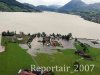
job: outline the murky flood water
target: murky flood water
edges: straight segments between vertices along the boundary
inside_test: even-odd
[[[83,19],[78,16],[73,15],[65,14],[50,12],[37,13],[33,13],[17,12],[0,12],[0,34],[3,31],[7,30],[20,32],[21,31],[25,32],[26,33],[32,33],[41,32],[45,32],[49,34],[50,33],[54,33],[52,32],[56,33],[67,34],[71,32],[72,33],[74,37],[85,38],[96,39],[100,39],[100,24],[95,23],[87,21]]]

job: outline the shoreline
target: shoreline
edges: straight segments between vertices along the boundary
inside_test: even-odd
[[[76,39],[74,38],[85,40],[89,40],[100,41],[100,39],[96,39],[83,37],[74,37],[71,39]],[[25,33],[23,32],[25,35],[29,33]],[[35,33],[31,33],[31,35],[33,34],[37,34]],[[50,32],[49,34],[47,33],[45,34],[50,35]],[[18,35],[20,32],[17,32]],[[36,32],[39,33],[41,32]],[[0,36],[2,35],[1,33]],[[13,31],[12,30],[12,32],[13,32]],[[62,34],[61,33],[61,35],[62,35]]]

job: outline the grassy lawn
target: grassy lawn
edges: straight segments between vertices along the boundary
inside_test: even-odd
[[[6,45],[4,44],[7,43],[12,42],[12,38],[10,37],[3,36],[1,42],[2,45]],[[13,40],[16,41],[16,43],[23,44],[25,44],[27,41],[29,37],[30,36],[23,36],[23,38],[22,36],[23,40],[19,40],[16,38]],[[18,37],[17,35],[16,37]]]
[[[52,55],[42,54],[38,54],[36,58],[35,56],[34,58],[40,67],[41,66],[57,66],[55,65],[61,66],[66,65],[71,67],[71,69],[67,72],[56,72],[55,71],[56,75],[67,75],[65,74],[70,75],[99,75],[100,71],[99,72],[100,68],[100,49],[89,47],[88,46],[88,51],[89,49],[88,54],[89,54],[94,58],[96,59],[92,61],[84,59],[80,59],[83,58],[79,56],[74,54],[75,50],[70,50],[70,49],[62,51],[63,52],[59,52]],[[85,72],[87,71],[77,72],[72,73],[70,72],[74,70],[73,65],[73,63],[77,60],[78,60],[80,64],[85,65],[83,66],[88,65],[94,65],[95,66],[92,72],[91,71]],[[78,44],[75,45],[76,49],[80,50],[84,49]],[[90,67],[89,67],[90,69],[92,68]]]
[[[76,60],[79,60],[81,57],[74,54],[74,50],[65,50],[65,51],[62,51],[62,53],[57,53],[52,55],[47,55],[47,54],[38,54],[38,56],[34,58],[38,64],[39,66],[55,66],[58,65],[58,66],[63,66],[64,65],[70,66],[71,68],[68,72],[55,72],[56,73],[56,75],[66,75],[67,74],[67,75],[71,75],[72,74],[72,75],[99,75],[100,71],[99,71],[100,70],[100,55],[96,56],[96,60],[93,61],[85,60],[85,59],[79,61],[80,62],[80,64],[85,65],[87,64],[87,65],[95,65],[95,66],[92,72],[90,71],[88,72],[83,71],[83,72],[75,72],[75,73],[69,73],[75,69],[73,68],[73,64]],[[97,52],[99,52],[99,54],[100,54],[100,49],[92,49],[92,51],[94,51],[96,53],[96,51],[93,50],[97,50]]]
[[[18,70],[22,68],[23,69],[30,68],[30,65],[34,63],[32,57],[27,53],[26,53],[24,49],[21,49],[17,43],[7,43],[6,48],[6,52],[0,53],[0,75],[17,75],[18,71]]]
[[[45,54],[37,54],[37,56],[35,57],[30,56],[26,51],[26,50],[20,48],[18,44],[16,43],[11,43],[8,39],[4,38],[2,40],[2,45],[6,45],[6,51],[2,53],[0,53],[0,75],[17,75],[17,73],[19,69],[23,69],[30,68],[30,65],[33,64],[37,64],[39,66],[65,66],[63,65],[69,66],[72,68],[67,72],[55,72],[55,75],[100,75],[99,72],[100,74],[100,49],[98,49],[90,47],[88,48],[89,50],[88,54],[89,54],[96,59],[92,61],[86,60],[84,59],[80,60],[81,58],[80,56],[74,54],[75,50],[70,49],[61,51],[51,55]],[[79,60],[79,61],[80,64],[87,65],[85,64],[90,65],[95,65],[95,66],[92,72],[91,71],[87,72],[83,71],[84,72],[78,72],[70,73],[74,70],[73,65],[73,63],[77,60]],[[75,45],[77,49],[81,50],[83,48],[78,44],[76,45]]]

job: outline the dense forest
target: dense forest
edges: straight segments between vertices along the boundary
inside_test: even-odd
[[[66,12],[67,14],[78,15],[80,16],[86,20],[97,23],[100,23],[100,11],[98,10],[83,10],[85,11],[81,10],[77,10],[79,11],[74,10],[72,11],[68,11]]]

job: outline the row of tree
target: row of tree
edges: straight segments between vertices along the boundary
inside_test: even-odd
[[[14,32],[6,31],[8,32],[4,31],[2,32],[2,36],[12,36],[16,35],[16,31]]]
[[[67,35],[63,35],[56,33],[58,34],[53,33],[49,35],[49,37],[54,36],[52,37],[57,38],[58,37],[66,40],[70,40],[71,36],[72,38],[72,33],[70,33]],[[36,36],[39,37],[46,37],[48,35],[44,32],[40,33],[37,33]]]

